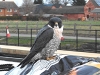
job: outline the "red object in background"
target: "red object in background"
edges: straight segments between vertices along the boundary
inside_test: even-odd
[[[61,41],[64,40],[64,37],[61,37]]]
[[[7,25],[6,27],[6,37],[9,38],[10,36],[9,30]]]

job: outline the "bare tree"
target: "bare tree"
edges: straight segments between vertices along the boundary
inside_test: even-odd
[[[49,3],[56,4],[61,4],[61,0],[50,0]]]
[[[68,3],[68,0],[62,0],[62,2],[66,7]]]
[[[31,0],[23,0],[23,4],[22,5],[24,13],[27,14],[31,13],[33,11],[32,6],[33,8],[33,1]]]
[[[83,6],[87,3],[86,2],[85,0],[73,0],[73,4],[71,5],[76,6]]]
[[[56,4],[64,4],[66,7],[67,5],[69,1],[70,0],[50,0],[49,3]]]
[[[43,0],[34,0],[34,4],[43,4]]]

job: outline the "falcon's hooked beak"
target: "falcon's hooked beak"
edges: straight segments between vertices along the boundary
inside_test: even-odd
[[[63,32],[63,26],[60,28],[59,29],[58,22],[55,22],[54,29],[56,33],[57,36],[62,40],[64,40],[64,38],[62,34]]]
[[[55,22],[55,26],[58,27],[58,22]]]

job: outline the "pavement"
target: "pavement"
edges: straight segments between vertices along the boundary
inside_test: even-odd
[[[28,55],[27,54],[29,53],[30,49],[30,47],[26,47],[16,46],[4,45],[0,45],[0,52],[12,54]],[[73,55],[77,56],[90,57],[97,58],[95,57],[100,57],[100,53],[94,53],[82,52],[72,51],[62,50],[58,50],[54,53],[60,54]]]
[[[89,40],[95,40],[95,37],[78,37],[78,39]],[[31,37],[31,35],[29,34],[19,34],[19,37]],[[64,36],[65,39],[76,39],[76,36]],[[11,37],[14,36],[18,37],[18,34],[10,33]],[[0,33],[0,36],[6,36],[6,34],[4,33]],[[35,33],[34,35],[33,33],[32,37],[36,37]],[[97,40],[100,40],[100,38],[97,38]]]

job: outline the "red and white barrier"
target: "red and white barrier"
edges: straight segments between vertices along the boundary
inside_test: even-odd
[[[6,37],[9,38],[10,36],[9,30],[7,25],[6,27]]]

